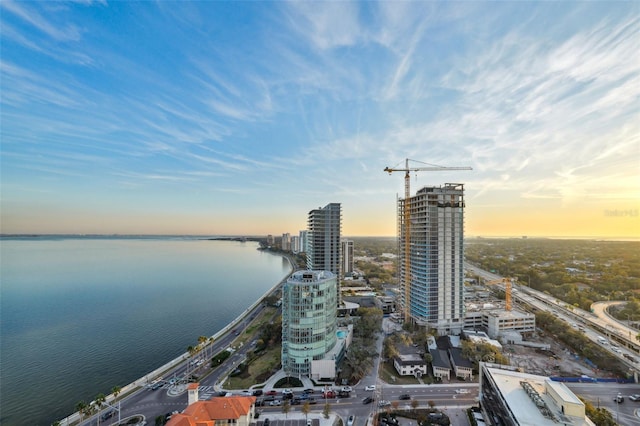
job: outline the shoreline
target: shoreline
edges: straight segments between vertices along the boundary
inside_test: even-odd
[[[187,351],[179,356],[121,388],[117,397],[112,393],[106,396],[105,402],[111,404],[118,401],[122,402],[140,387],[146,385],[160,377],[166,372],[177,366],[184,361],[190,356]],[[259,246],[256,250],[266,251],[273,255],[277,255],[286,259],[290,266],[289,271],[284,277],[270,288],[252,304],[224,327],[209,337],[214,339],[214,342],[230,331],[247,317],[266,297],[272,293],[288,279],[295,270],[296,266],[291,257],[285,253],[281,253],[262,249]],[[61,426],[67,426],[82,419],[80,413],[77,411],[58,421]],[[216,238],[208,238],[211,239],[219,240]]]

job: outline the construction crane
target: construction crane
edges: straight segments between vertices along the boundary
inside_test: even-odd
[[[411,266],[409,253],[410,251],[410,211],[409,207],[410,189],[410,173],[420,171],[438,171],[461,170],[472,170],[472,167],[449,167],[436,165],[427,163],[417,162],[428,165],[428,167],[409,167],[409,161],[415,161],[407,158],[405,161],[405,168],[393,168],[387,167],[383,170],[391,174],[394,172],[405,172],[405,179],[404,216],[404,262],[405,266],[404,283],[405,294],[404,307],[404,321],[409,320],[410,306],[410,285],[411,279],[410,268]]]
[[[485,282],[485,285],[490,285],[503,283],[505,288],[505,310],[510,312],[512,308],[511,299],[512,287],[512,283],[517,282],[517,277],[514,278],[506,277],[504,278],[498,279]]]

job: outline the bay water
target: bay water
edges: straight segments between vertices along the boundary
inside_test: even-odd
[[[220,240],[192,237],[46,237],[1,237],[0,242],[0,424],[4,426],[23,425],[48,425],[72,413],[79,401],[91,402],[100,393],[109,394],[114,386],[125,386],[185,352],[187,347],[197,345],[199,335],[211,336],[224,327],[287,275],[292,269],[284,257],[258,250],[258,243]]]

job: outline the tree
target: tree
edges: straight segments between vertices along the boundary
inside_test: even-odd
[[[102,393],[101,393],[96,396],[94,403],[98,411],[99,414],[106,401],[106,396]],[[99,424],[99,420],[98,418],[98,422]]]
[[[307,416],[311,410],[310,403],[309,401],[305,401],[301,409],[301,411],[305,416],[305,420],[308,420]]]
[[[324,418],[327,419],[329,418],[329,415],[331,411],[331,407],[329,403],[327,401],[324,406],[323,413]]]
[[[83,420],[85,411],[87,406],[87,403],[84,401],[79,401],[76,405],[76,409],[80,414],[81,418],[81,422]]]
[[[429,406],[432,410],[436,405],[435,401],[431,400],[429,400],[428,403]]]
[[[434,362],[433,361],[433,357],[429,352],[425,352],[424,357],[425,362],[430,363]]]
[[[155,426],[164,426],[166,423],[166,419],[165,415],[158,415],[155,419]]]
[[[114,398],[117,398],[121,391],[122,390],[120,386],[114,386],[111,391],[114,396]]]
[[[419,404],[418,400],[414,399],[412,399],[411,404],[412,409],[415,411],[416,411],[419,405]]]
[[[291,405],[289,400],[285,400],[283,403],[282,407],[282,411],[285,415],[285,418],[287,418],[288,414],[289,413],[291,409]]]

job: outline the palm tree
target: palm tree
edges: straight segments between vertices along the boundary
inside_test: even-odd
[[[282,408],[282,412],[285,414],[285,418],[287,418],[288,414],[288,411],[289,413],[291,409],[291,405],[288,399],[283,402]]]
[[[102,408],[102,407],[106,401],[106,396],[102,393],[101,393],[96,396],[94,403],[98,411],[98,415],[99,414]],[[100,421],[100,418],[98,418],[98,425]]]
[[[84,413],[87,406],[87,403],[84,401],[79,401],[76,405],[76,409],[80,414],[81,418],[81,422],[82,421],[84,417]]]
[[[324,418],[327,419],[329,418],[329,415],[331,411],[331,407],[329,403],[327,401],[324,406],[323,413]]]
[[[190,358],[198,351],[192,346],[190,344],[187,348],[188,355],[187,362],[186,374],[187,378],[188,379],[190,375],[189,369],[191,364],[191,360]]]
[[[120,386],[114,386],[111,391],[114,396],[114,398],[117,398],[121,391],[122,390]]]
[[[309,401],[306,401],[303,405],[301,409],[301,411],[305,416],[305,420],[308,420],[308,415],[311,410],[310,403]]]

